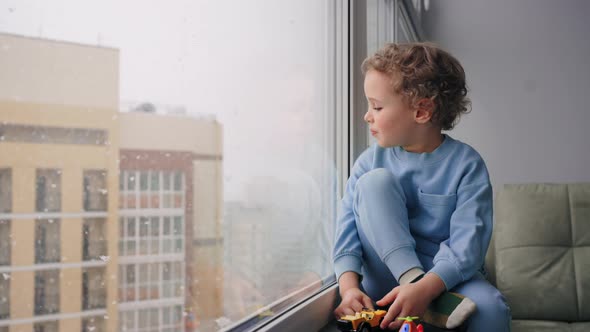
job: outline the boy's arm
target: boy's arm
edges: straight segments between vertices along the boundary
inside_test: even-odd
[[[470,279],[483,265],[492,233],[493,201],[492,187],[489,181],[489,177],[483,160],[479,160],[471,166],[469,172],[464,176],[457,191],[457,199],[456,208],[451,217],[450,224],[450,237],[440,244],[440,248],[434,259],[434,267],[429,271],[441,277],[448,291],[460,283]]]
[[[354,272],[350,271],[348,271],[343,273],[340,277],[338,281],[339,283],[339,291],[341,295],[343,294],[350,289],[355,288],[359,288],[360,284],[360,276]]]

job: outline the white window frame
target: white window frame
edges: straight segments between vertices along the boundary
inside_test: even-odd
[[[336,58],[333,74],[336,80],[337,89],[334,104],[336,111],[336,151],[337,165],[340,172],[338,188],[338,197],[342,197],[344,188],[354,161],[370,144],[368,128],[362,119],[367,108],[363,88],[363,82],[359,68],[365,57],[376,50],[369,50],[367,30],[367,1],[340,1],[334,0],[333,4],[336,13],[335,24],[331,31],[337,37],[332,41]],[[338,284],[334,281],[317,293],[301,301],[269,322],[249,329],[240,329],[240,323],[225,328],[221,330],[225,332],[236,331],[317,331],[327,326],[333,319],[332,312],[339,300]],[[389,9],[390,13],[375,13],[383,16],[377,27],[377,35],[389,38],[380,43],[398,41],[397,21],[402,20],[408,28],[414,41],[418,41],[420,35],[412,20],[412,14],[408,9],[407,0],[377,0],[381,8]],[[241,321],[246,321],[271,309],[273,304],[259,310]]]

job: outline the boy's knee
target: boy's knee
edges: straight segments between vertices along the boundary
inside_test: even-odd
[[[402,188],[398,181],[393,174],[389,171],[383,168],[377,168],[372,170],[371,170],[361,176],[357,181],[356,187],[356,191],[362,193],[360,194],[381,192],[385,190],[390,190],[393,188]]]
[[[470,325],[469,331],[488,331],[484,328],[493,325],[496,331],[508,331],[511,323],[511,316],[510,309],[503,296],[500,292],[494,289],[492,296],[486,296],[481,298],[476,301],[477,309],[473,318],[478,322],[471,322],[473,323],[483,325],[478,327],[483,329],[472,329],[471,327],[476,327]]]
[[[487,312],[488,316],[495,317],[498,319],[509,319],[510,315],[510,310],[503,296],[498,292],[495,296],[491,297],[486,301],[483,302],[483,310]]]

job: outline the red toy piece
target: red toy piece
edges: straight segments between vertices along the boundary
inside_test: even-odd
[[[401,327],[399,331],[400,332],[423,332],[423,327],[421,324],[415,325],[417,324],[413,321],[419,319],[419,317],[413,316],[409,316],[405,317],[399,317],[396,319],[400,320],[404,320],[404,322]]]

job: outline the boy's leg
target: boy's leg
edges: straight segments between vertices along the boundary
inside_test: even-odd
[[[410,232],[406,203],[406,198],[401,185],[390,171],[380,168],[369,171],[359,178],[356,185],[353,207],[357,222],[357,227],[365,252],[366,258],[371,266],[372,255],[376,254],[381,263],[385,264],[395,279],[399,284],[405,284],[415,280],[424,273],[423,268],[415,252],[415,241]],[[430,316],[438,317],[433,323],[444,328],[447,324],[447,320],[451,315],[461,317],[461,322],[474,311],[472,307],[464,313],[463,306],[470,301],[445,291],[437,300],[438,305]],[[392,288],[388,288],[385,293],[381,292],[381,297]],[[444,322],[438,319],[444,315]],[[380,278],[386,279],[383,273]]]
[[[480,273],[476,273],[472,279],[457,286],[451,291],[459,293],[471,299],[477,306],[476,310],[466,322],[466,332],[505,332],[510,331],[511,317],[510,310],[503,295],[483,277]]]
[[[423,269],[415,251],[415,241],[410,233],[408,216],[406,204],[406,198],[402,186],[392,173],[385,169],[379,168],[370,171],[361,176],[357,182],[354,193],[354,200],[353,207],[357,222],[357,228],[362,237],[368,241],[370,246],[392,273],[395,279],[399,281],[401,276],[407,271],[413,268]]]

